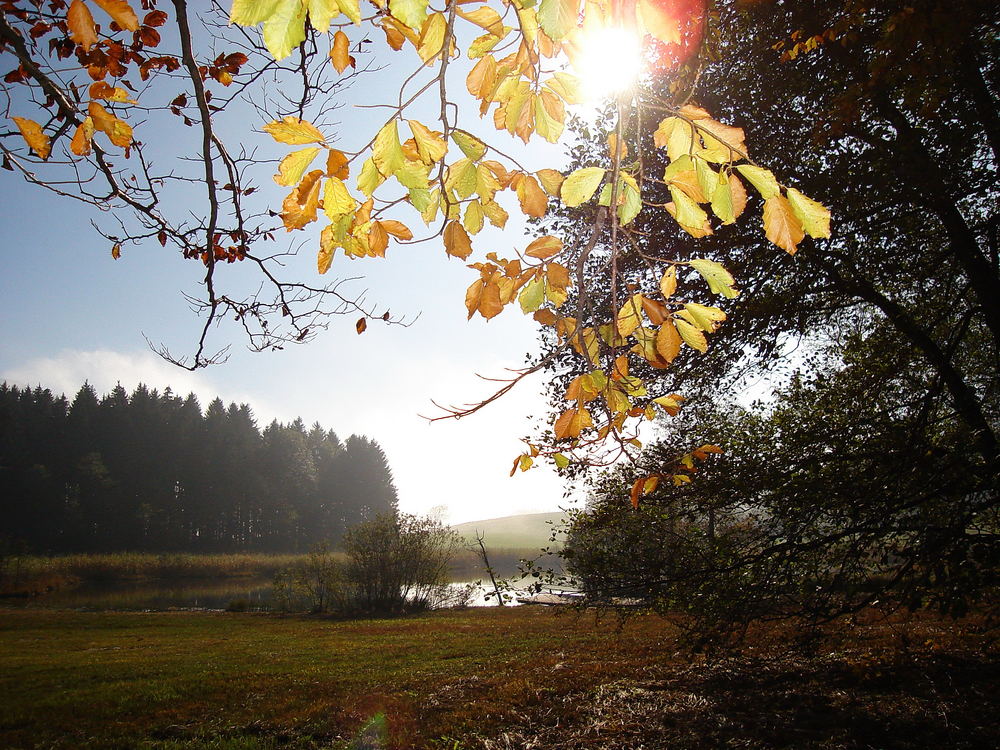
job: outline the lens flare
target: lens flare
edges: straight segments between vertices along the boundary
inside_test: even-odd
[[[585,32],[576,46],[576,53],[573,57],[573,64],[581,80],[584,94],[592,101],[625,92],[635,84],[643,67],[642,41],[637,34],[621,27],[607,26]]]

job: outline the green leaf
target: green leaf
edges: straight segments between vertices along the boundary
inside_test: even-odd
[[[618,213],[619,219],[623,225],[630,223],[639,213],[642,208],[642,203],[639,188],[634,178],[630,175],[624,175],[622,187],[618,188],[623,192],[623,199],[618,208]]]
[[[234,0],[230,13],[230,23],[246,26],[254,26],[268,19],[275,11],[280,0]]]
[[[414,187],[409,189],[409,200],[416,210],[422,214],[422,215],[429,210],[432,204],[433,197],[430,190],[426,187]],[[435,214],[436,212],[436,202],[435,205]]]
[[[266,20],[263,27],[263,36],[264,44],[277,61],[288,57],[295,48],[305,40],[305,30],[306,6],[301,0],[279,0],[270,16]]]
[[[720,309],[716,307],[703,305],[696,303],[684,303],[684,309],[678,313],[685,318],[691,323],[706,332],[714,332],[720,322],[726,320],[726,314]]]
[[[556,72],[552,78],[546,81],[544,85],[568,104],[573,105],[582,103],[584,99],[581,91],[582,87],[580,79],[576,76],[570,73],[564,72]]]
[[[385,177],[389,177],[396,173],[405,163],[405,156],[399,140],[396,120],[392,120],[383,127],[376,136],[373,147],[373,158],[378,171]]]
[[[484,223],[484,216],[481,203],[477,200],[473,200],[467,205],[463,221],[463,225],[468,232],[473,235],[477,234],[482,230]]]
[[[553,459],[558,469],[563,469],[570,465],[570,459],[562,453],[558,453],[553,455]]]
[[[476,137],[460,131],[452,131],[451,136],[452,140],[457,144],[462,151],[470,160],[477,161],[485,155],[486,149],[485,144]]]
[[[389,0],[389,6],[391,15],[408,26],[415,31],[419,32],[427,15],[428,0]]]
[[[541,0],[538,9],[538,23],[549,37],[555,41],[559,41],[566,37],[572,29],[576,28],[578,21],[578,12],[579,4],[578,0]]]
[[[564,129],[564,123],[551,116],[545,106],[541,96],[537,96],[534,101],[535,115],[535,122],[536,132],[543,138],[552,143],[557,143]]]
[[[518,298],[522,311],[526,314],[536,311],[544,303],[544,277],[537,276],[524,286],[519,294]]]
[[[459,199],[469,198],[477,189],[478,174],[476,164],[469,159],[461,159],[449,165],[445,182],[447,190],[453,190],[457,195]]]
[[[689,154],[684,154],[679,157],[671,161],[665,169],[663,178],[665,182],[669,182],[679,174],[687,171],[694,170],[694,164],[692,158]]]
[[[563,203],[570,207],[576,207],[588,201],[596,191],[606,172],[605,168],[595,167],[587,167],[575,171],[568,176],[561,186],[561,195]]]
[[[682,190],[673,185],[669,185],[669,190],[675,204],[676,210],[676,219],[679,224],[690,227],[698,228],[702,227],[708,218],[706,212],[691,198]]]
[[[830,223],[831,215],[829,210],[822,204],[807,197],[794,188],[788,188],[786,192],[788,201],[795,216],[799,219],[806,234],[814,238],[830,238]]]
[[[746,164],[737,165],[737,170],[753,185],[765,200],[773,197],[779,195],[780,189],[775,177],[771,171],[760,167]]]
[[[735,280],[725,267],[718,262],[707,259],[694,259],[687,264],[695,268],[708,284],[711,292],[715,294],[720,294],[727,298],[735,298],[740,292],[732,287]]]
[[[723,224],[730,224],[735,222],[736,216],[732,187],[729,178],[725,172],[721,172],[717,175],[718,180],[713,190],[710,194],[705,194],[711,196],[711,207],[716,216],[721,220]]]

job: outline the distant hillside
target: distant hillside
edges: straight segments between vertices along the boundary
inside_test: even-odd
[[[484,535],[487,547],[495,549],[506,548],[527,548],[538,549],[552,545],[549,540],[554,526],[558,526],[567,517],[561,511],[547,513],[525,514],[470,522],[454,525],[452,528],[468,541],[474,543],[477,531]]]

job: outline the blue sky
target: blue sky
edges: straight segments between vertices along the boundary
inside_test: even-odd
[[[365,433],[382,443],[394,471],[403,510],[421,512],[446,504],[452,523],[565,506],[561,481],[547,468],[508,478],[509,467],[522,448],[519,437],[532,433],[532,418],[546,414],[538,379],[526,382],[499,403],[467,419],[429,424],[420,416],[436,414],[431,402],[460,403],[478,400],[492,391],[475,373],[496,377],[521,364],[535,345],[534,325],[514,306],[490,322],[466,319],[463,293],[475,274],[458,260],[446,258],[439,239],[415,246],[390,245],[387,259],[350,262],[341,257],[335,261],[330,276],[366,276],[353,287],[395,312],[421,316],[409,329],[372,323],[364,335],[354,333],[355,316],[339,317],[313,342],[274,353],[249,354],[236,328],[220,329],[213,342],[233,345],[228,363],[190,374],[163,361],[148,349],[143,335],[180,353],[193,350],[200,324],[181,294],[197,293],[202,267],[153,241],[141,247],[126,247],[120,260],[112,260],[109,243],[90,226],[91,219],[102,220],[92,209],[27,184],[13,173],[0,170],[0,218],[5,266],[0,282],[3,333],[0,337],[0,378],[22,385],[40,384],[71,396],[85,378],[103,393],[120,380],[127,389],[140,382],[198,394],[204,403],[214,396],[251,405],[261,424],[274,419],[316,421],[342,435]],[[338,112],[342,134],[373,133],[373,110],[353,108],[350,104],[396,100],[400,72],[409,73],[418,62],[411,49],[389,60],[392,66],[364,80],[347,94],[348,106]],[[511,194],[504,199],[512,217],[505,231],[484,232],[474,239],[478,260],[490,249],[502,255],[527,244]],[[316,226],[294,236],[308,242],[291,270],[315,283]],[[561,166],[560,148],[534,147],[526,160],[538,166]],[[135,132],[146,141],[159,138],[175,151],[173,138],[191,134],[148,126]],[[287,191],[269,181],[274,168],[265,166],[258,183],[276,208]],[[269,138],[247,126],[241,140],[274,154]],[[451,90],[464,92],[464,74],[458,66]],[[411,114],[431,125],[426,108]],[[497,140],[490,122],[482,132]],[[503,137],[503,147],[523,151]]]

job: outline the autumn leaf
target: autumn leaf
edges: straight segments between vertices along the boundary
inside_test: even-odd
[[[449,256],[457,257],[464,260],[470,256],[472,252],[471,239],[464,228],[458,221],[450,221],[446,226],[444,232],[444,240],[446,252]]]
[[[575,171],[568,176],[562,184],[560,191],[563,203],[570,207],[576,207],[590,200],[596,191],[606,172],[605,168],[595,167],[586,167]]]
[[[278,173],[273,176],[274,181],[280,186],[291,186],[297,184],[306,170],[321,150],[320,147],[310,147],[289,153],[279,162]]]
[[[707,352],[707,341],[703,332],[687,321],[680,319],[675,319],[674,324],[683,342],[692,348],[702,352]]]
[[[263,24],[263,38],[265,46],[275,59],[279,61],[289,56],[293,50],[306,39],[305,23],[307,6],[302,0],[277,0],[274,5],[274,10]]]
[[[283,200],[281,217],[287,230],[299,229],[316,220],[320,197],[320,188],[321,178],[323,174],[322,170],[315,170],[304,177],[298,186]]]
[[[767,239],[790,254],[796,253],[798,243],[804,238],[803,226],[795,215],[789,202],[779,194],[777,194],[765,200],[763,215],[763,221]]]
[[[404,164],[405,158],[399,139],[396,120],[392,120],[382,127],[374,140],[372,156],[376,167],[383,176],[389,177],[396,173]]]
[[[820,203],[807,197],[794,188],[787,188],[787,200],[794,214],[801,224],[806,234],[814,238],[828,238],[830,234],[830,223],[831,215],[829,210]]]
[[[139,30],[139,22],[137,16],[128,3],[124,0],[94,0],[96,4],[102,8],[120,27],[128,31],[134,32]]]
[[[635,294],[627,300],[618,312],[616,316],[615,323],[618,334],[623,337],[629,336],[641,325],[642,319],[642,296],[639,294]]]
[[[121,253],[121,245],[117,243],[112,247],[111,254],[112,258],[116,260],[120,259]]]
[[[707,259],[695,259],[688,263],[691,267],[695,268],[708,284],[710,291],[714,294],[720,294],[727,298],[735,298],[739,293],[733,286],[735,280],[725,267],[718,262]]]
[[[412,231],[404,224],[396,220],[382,220],[381,223],[386,232],[399,240],[411,240],[413,237]]]
[[[684,303],[684,309],[678,313],[692,324],[704,331],[709,333],[714,332],[722,321],[726,320],[726,316],[725,312],[716,307],[702,305],[697,303]]]
[[[95,129],[93,119],[87,115],[76,129],[70,145],[70,150],[75,154],[79,156],[86,156],[90,154],[92,149],[92,140]]]
[[[275,141],[288,145],[303,145],[313,143],[325,143],[325,137],[316,127],[307,121],[291,116],[286,116],[280,121],[273,121],[263,126],[263,130],[272,136]]]
[[[524,252],[526,256],[544,260],[552,257],[560,252],[563,248],[563,242],[559,238],[551,236],[544,236],[536,239],[529,244]]]
[[[541,0],[538,7],[537,16],[539,25],[548,37],[555,41],[559,41],[568,35],[571,30],[577,27],[577,20],[579,4],[578,0]]]
[[[443,47],[447,29],[447,22],[443,13],[433,13],[423,22],[417,50],[419,56],[426,64],[440,54]]]
[[[335,35],[329,54],[332,64],[338,73],[343,73],[346,68],[354,65],[354,59],[349,52],[349,39],[343,31],[338,30]]]
[[[579,437],[583,430],[594,426],[592,420],[589,410],[581,406],[577,408],[567,410],[555,421],[554,430],[556,440]]]
[[[671,394],[668,396],[664,396],[653,399],[653,403],[657,404],[667,412],[671,416],[676,416],[680,411],[682,403],[686,398],[677,394]]]
[[[678,331],[672,323],[668,321],[658,329],[655,342],[656,351],[667,364],[671,363],[679,353],[682,345],[682,341]]]
[[[339,216],[348,214],[356,208],[357,202],[350,194],[345,184],[338,177],[330,177],[326,182],[323,195],[323,203],[324,213],[332,220],[336,220]]]
[[[659,286],[664,299],[668,299],[675,293],[677,286],[676,266],[671,265],[665,272],[661,278]]]
[[[367,328],[367,322],[366,318],[362,317],[357,320],[356,325],[356,330],[359,335],[365,332]]]
[[[341,180],[346,180],[349,176],[349,168],[347,158],[343,152],[335,149],[330,149],[327,160],[326,175],[329,177],[335,177]]]
[[[71,38],[75,43],[83,46],[85,52],[89,52],[91,46],[98,41],[94,19],[87,5],[81,0],[73,0],[67,12],[67,22]]]
[[[537,171],[535,174],[539,181],[542,187],[548,195],[558,198],[560,194],[561,187],[565,178],[561,173],[554,169],[546,168]]]
[[[51,142],[49,137],[43,131],[40,125],[31,119],[16,117],[11,117],[17,126],[23,138],[27,144],[41,159],[46,160],[49,156],[51,152]]]
[[[407,120],[413,134],[419,156],[425,164],[433,164],[441,160],[447,154],[448,146],[441,133],[431,130],[416,120]]]
[[[771,171],[757,166],[745,164],[737,165],[737,170],[753,185],[765,200],[780,195],[780,188],[776,179]]]
[[[380,221],[373,221],[367,235],[368,248],[371,255],[378,257],[384,257],[388,244],[388,234]]]
[[[427,13],[428,0],[389,0],[389,5],[390,13],[397,19],[414,30],[421,29]]]
[[[515,191],[518,197],[522,212],[529,216],[538,218],[545,215],[548,204],[548,199],[533,176],[520,174]]]

